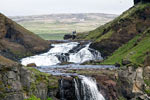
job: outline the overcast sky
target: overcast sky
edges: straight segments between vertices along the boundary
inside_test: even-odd
[[[119,14],[131,7],[133,4],[133,0],[1,0],[0,3],[0,12],[8,16],[25,15],[35,15],[44,14],[61,13],[106,13]]]

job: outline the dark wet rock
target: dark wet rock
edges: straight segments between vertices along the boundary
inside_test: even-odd
[[[35,63],[29,63],[31,64],[27,64],[27,67],[37,67]]]
[[[70,53],[76,53],[86,46],[87,44],[87,42],[83,43],[78,44],[76,47],[75,47],[68,52]]]
[[[131,61],[127,60],[128,59],[123,59],[122,61],[122,65],[126,65],[131,64]]]
[[[118,98],[117,89],[116,83],[117,84],[115,77],[115,73],[114,72],[110,72],[109,70],[106,71],[104,70],[101,70],[102,73],[100,74],[95,74],[91,76],[94,77],[96,79],[98,87],[99,87],[99,90],[103,96],[104,96],[106,100],[116,100]],[[103,71],[105,71],[103,72],[107,74],[103,74],[102,75]]]
[[[69,58],[69,54],[67,53],[63,53],[60,55],[56,55],[59,61],[62,62],[68,62]]]
[[[77,38],[76,37],[76,35],[67,34],[65,35],[64,36],[64,40],[73,39]]]
[[[115,63],[115,67],[120,67],[121,65],[119,63]]]
[[[66,78],[68,77],[65,77],[59,80],[59,90],[58,95],[57,95],[59,99],[64,100],[77,100],[75,93],[75,87],[74,82],[72,77]]]

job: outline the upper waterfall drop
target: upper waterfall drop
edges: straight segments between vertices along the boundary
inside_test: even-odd
[[[80,63],[82,63],[86,61],[92,60],[96,60],[103,59],[101,56],[101,54],[97,51],[90,48],[89,47],[91,43],[88,43],[87,45],[76,53],[69,54],[71,55],[69,56],[70,58],[69,62]]]
[[[46,53],[38,55],[25,58],[21,60],[21,63],[26,66],[27,64],[34,63],[38,66],[49,66],[58,64],[63,62],[67,62],[78,63],[78,64],[82,63],[86,61],[95,60],[102,60],[101,54],[97,51],[93,49],[89,48],[90,44],[91,43],[83,43],[83,44],[76,42],[68,42],[68,43],[52,44],[53,48],[52,48]]]

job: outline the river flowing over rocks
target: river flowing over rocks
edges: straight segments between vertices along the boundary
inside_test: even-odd
[[[63,70],[75,69],[91,69],[115,67],[113,66],[108,66],[102,65],[104,66],[96,65],[79,65],[82,63],[87,61],[96,60],[103,60],[99,51],[89,48],[89,47],[91,43],[89,42],[80,42],[82,43],[76,42],[67,42],[65,43],[54,44],[50,45],[54,48],[52,48],[46,53],[29,57],[22,59],[21,62],[24,65],[33,64],[37,65],[37,69],[43,72],[49,73],[55,75],[62,75],[62,76],[67,78],[65,82],[65,80],[64,78],[60,79],[59,86],[59,98],[62,100],[105,100],[105,99],[98,89],[96,81],[94,78],[88,77],[81,75],[69,73],[65,73],[65,70],[63,73]],[[64,62],[68,63],[63,65],[60,64]],[[70,77],[73,79],[69,81],[68,78],[68,77]]]
[[[69,42],[69,43],[53,44],[53,48],[51,49],[46,53],[34,56],[28,57],[21,60],[23,61],[21,61],[23,65],[26,65],[30,63],[34,63],[38,66],[47,66],[54,65],[64,62],[78,63],[82,63],[86,61],[93,60],[102,60],[101,54],[97,51],[93,49],[89,48],[90,43],[86,43],[82,45],[80,43],[76,42]]]

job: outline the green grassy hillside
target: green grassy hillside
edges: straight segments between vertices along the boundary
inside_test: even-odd
[[[135,5],[131,8],[125,12],[120,16],[112,21],[104,25],[99,27],[96,29],[92,31],[91,31],[85,35],[78,35],[82,38],[79,39],[93,40],[94,41],[91,45],[91,47],[100,51],[102,55],[106,60],[101,64],[111,64],[120,63],[125,59],[137,64],[144,64],[145,59],[149,53],[150,51],[150,3],[140,3],[136,5]]]
[[[138,35],[131,40],[127,43],[122,46],[118,49],[102,63],[105,64],[115,64],[116,62],[121,64],[122,60],[126,60],[130,61],[135,64],[139,65],[140,64],[144,64],[145,59],[146,59],[150,52],[150,28],[148,29],[144,32],[143,33]]]

